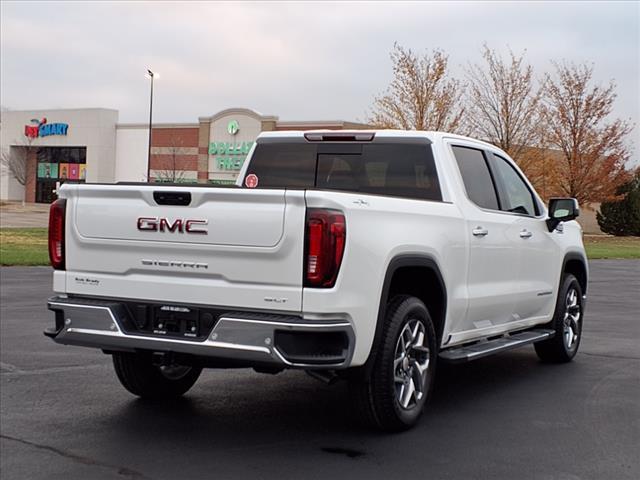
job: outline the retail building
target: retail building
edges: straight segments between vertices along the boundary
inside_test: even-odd
[[[258,134],[263,131],[287,130],[340,129],[362,129],[371,127],[361,123],[341,121],[280,121],[277,116],[262,115],[250,109],[238,108],[227,109],[210,116],[201,117],[194,123],[153,124],[149,165],[149,124],[132,124],[118,123],[118,110],[98,108],[3,112],[0,124],[0,148],[5,159],[15,162],[23,162],[26,167],[25,184],[21,185],[5,166],[0,176],[0,199],[33,202],[51,202],[55,197],[55,189],[65,181],[111,183],[128,181],[132,182],[159,181],[229,184],[233,182]]]

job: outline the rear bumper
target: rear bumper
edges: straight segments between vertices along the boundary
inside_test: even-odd
[[[310,321],[293,316],[228,311],[220,315],[206,338],[199,340],[171,338],[148,334],[130,333],[125,327],[131,319],[125,304],[117,301],[75,298],[51,297],[48,302],[48,308],[56,313],[56,324],[54,328],[45,330],[45,334],[59,344],[93,347],[109,351],[130,351],[143,350],[157,352],[171,352],[215,359],[227,360],[243,364],[270,365],[285,368],[338,369],[348,367],[352,358],[355,341],[354,332],[350,323],[345,320]]]

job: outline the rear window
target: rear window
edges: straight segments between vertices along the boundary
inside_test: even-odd
[[[275,143],[271,144],[258,144],[246,174],[254,174],[259,178],[258,188],[311,188],[357,192],[440,201],[442,196],[430,144],[382,143],[361,144],[353,143],[313,143]]]
[[[317,155],[316,145],[300,143],[285,144],[281,143],[273,143],[271,144],[258,144],[253,154],[247,174],[255,174],[259,179],[258,187],[283,188],[310,188],[314,186],[315,178],[316,159]]]

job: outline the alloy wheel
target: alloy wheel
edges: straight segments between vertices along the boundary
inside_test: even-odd
[[[565,311],[563,321],[563,334],[565,346],[569,351],[575,348],[580,334],[581,306],[578,291],[574,288],[570,288],[566,295],[565,304]]]
[[[427,377],[430,360],[430,352],[427,341],[424,324],[419,319],[410,319],[404,326],[396,344],[393,368],[396,399],[401,408],[409,410],[415,407],[421,400],[425,394]]]

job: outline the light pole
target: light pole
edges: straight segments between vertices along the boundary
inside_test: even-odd
[[[152,136],[152,118],[153,96],[153,89],[154,77],[158,75],[149,69],[147,69],[147,77],[151,79],[150,97],[149,120],[148,148],[147,178],[147,182],[150,183],[151,179],[150,174],[151,148]]]

